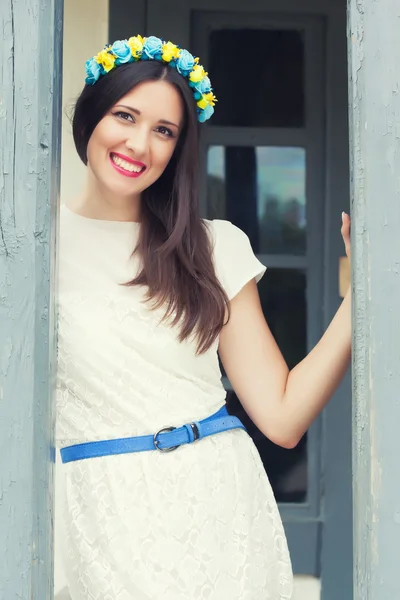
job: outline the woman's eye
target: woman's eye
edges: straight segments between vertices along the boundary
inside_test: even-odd
[[[174,137],[172,131],[168,128],[163,126],[159,126],[161,127],[158,127],[157,131],[163,135],[167,136],[168,137]]]
[[[115,116],[124,120],[129,121],[129,120],[133,122],[134,122],[132,115],[123,111],[118,111],[114,113],[114,117]]]

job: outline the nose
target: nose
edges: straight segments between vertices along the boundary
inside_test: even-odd
[[[148,139],[148,133],[145,127],[136,126],[132,132],[129,138],[127,138],[126,143],[127,148],[132,151],[136,158],[142,158],[147,154],[149,140]]]

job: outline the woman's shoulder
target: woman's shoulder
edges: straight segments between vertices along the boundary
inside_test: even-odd
[[[250,241],[245,232],[228,220],[216,219],[213,220],[203,219],[209,233],[212,242],[215,247],[240,243],[248,244],[250,247]]]
[[[211,241],[214,265],[217,277],[223,285],[230,299],[251,279],[254,278],[259,281],[266,270],[265,266],[258,260],[253,251],[249,237],[244,231],[229,221],[225,220],[216,219],[214,220],[204,220],[210,236]]]

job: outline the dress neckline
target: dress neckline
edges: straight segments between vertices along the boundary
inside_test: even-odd
[[[119,231],[123,230],[130,231],[140,228],[140,222],[130,221],[126,221],[106,220],[93,218],[80,215],[69,208],[66,204],[62,204],[60,208],[60,213],[66,215],[70,220],[75,222],[75,223],[91,227],[111,231]]]

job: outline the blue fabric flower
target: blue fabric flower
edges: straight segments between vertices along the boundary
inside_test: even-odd
[[[151,37],[147,38],[143,47],[142,60],[147,58],[148,59],[160,60],[161,59],[163,43],[160,39],[154,36],[149,36]]]
[[[102,73],[102,68],[93,58],[85,62],[85,67],[87,76],[84,82],[88,85],[94,85],[97,81]]]
[[[130,48],[126,42],[127,41],[116,41],[112,46],[112,51],[116,58],[116,65],[123,64],[132,61],[132,54]]]
[[[176,68],[179,73],[184,77],[188,77],[193,68],[195,64],[195,60],[192,54],[184,49],[180,51],[180,55],[177,61]]]
[[[198,119],[200,123],[203,123],[209,119],[214,113],[214,107],[210,105],[208,105],[205,109],[201,110],[201,111],[198,115]]]
[[[200,93],[201,95],[206,94],[212,91],[211,82],[208,76],[205,76],[200,82],[196,83],[191,83],[191,87],[192,87]]]
[[[200,86],[199,90],[202,94],[206,94],[211,92],[212,90],[211,82],[208,76],[205,76],[198,86]]]

